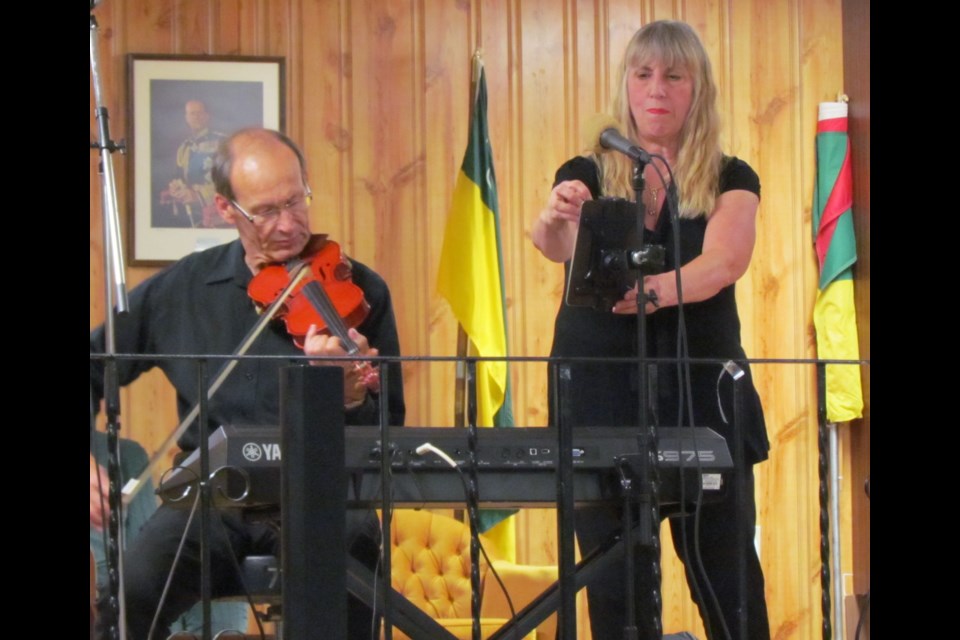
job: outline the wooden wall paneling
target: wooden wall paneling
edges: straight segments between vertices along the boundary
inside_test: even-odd
[[[208,0],[175,0],[171,6],[172,14],[174,48],[178,53],[195,55],[211,53],[212,48],[214,25],[212,18],[212,2]]]
[[[294,135],[296,140],[302,140],[301,145],[305,145],[304,128],[304,120],[314,114],[305,108],[292,109],[294,104],[305,107],[308,103],[304,95],[308,85],[304,69],[305,59],[315,58],[315,53],[319,48],[319,43],[313,40],[316,36],[316,31],[305,28],[305,16],[315,16],[308,4],[300,0],[292,0],[286,13],[287,23],[287,35],[280,54],[285,58],[285,87],[284,91],[286,98],[283,120],[286,130]],[[297,82],[290,82],[290,78],[296,78]]]
[[[392,2],[353,3],[352,37],[357,44],[353,50],[354,67],[365,71],[353,75],[351,105],[354,112],[354,182],[352,186],[352,244],[357,258],[377,269],[391,287],[399,327],[407,353],[422,353],[427,346],[417,328],[422,325],[420,309],[426,308],[421,248],[417,231],[421,219],[415,208],[414,178],[423,170],[423,156],[419,155],[414,134],[418,129],[414,93],[423,89],[416,82],[413,48],[415,26],[409,3],[399,0]],[[413,381],[407,392],[407,417],[410,424],[422,423],[426,389]]]
[[[308,179],[314,198],[310,213],[312,230],[316,233],[327,233],[337,242],[344,242],[344,220],[348,216],[344,203],[346,165],[351,155],[352,139],[343,106],[350,70],[350,59],[343,33],[346,7],[340,2],[315,3],[303,1],[299,20],[304,34],[300,41],[298,66],[287,65],[288,87],[299,86],[303,108],[293,108],[298,104],[291,100],[288,112],[297,122],[297,141],[301,143],[308,163]]]
[[[242,51],[256,50],[255,25],[257,21],[257,12],[258,4],[257,0],[213,0],[211,25],[216,25],[211,35],[211,50],[217,52],[221,55],[241,55]]]
[[[668,19],[684,19],[681,17],[682,9],[682,3],[675,0],[642,0],[642,4],[644,11],[644,24],[657,20]]]
[[[128,47],[125,52],[138,53],[181,53],[176,44],[175,0],[161,0],[157,2],[130,3],[122,24],[117,25],[124,33]]]
[[[260,24],[260,36],[257,42],[257,48],[252,55],[280,55],[289,58],[291,53],[291,43],[293,31],[302,29],[301,25],[294,22],[291,13],[294,0],[285,0],[281,2],[268,2],[263,5]],[[291,95],[288,86],[288,96]]]
[[[649,21],[649,10],[644,3],[636,0],[603,0],[608,20],[606,49],[607,63],[607,85],[605,93],[602,97],[604,101],[604,107],[608,106],[617,90],[617,86],[620,80],[620,68],[627,45],[636,31]]]
[[[354,207],[353,188],[355,176],[354,159],[357,141],[354,132],[357,122],[353,107],[353,80],[355,71],[353,58],[354,40],[352,27],[353,7],[349,1],[338,1],[336,15],[332,14],[330,5],[335,3],[327,3],[322,18],[332,23],[323,26],[323,34],[331,36],[323,42],[320,56],[328,63],[325,79],[329,84],[329,93],[323,93],[323,102],[311,104],[305,107],[315,119],[323,122],[323,135],[336,152],[334,165],[333,159],[324,157],[325,168],[331,173],[324,177],[331,200],[326,216],[326,223],[329,227],[320,226],[342,241],[349,254],[353,252]],[[336,25],[335,36],[332,24]]]
[[[429,262],[426,248],[430,239],[427,211],[426,156],[428,124],[425,118],[426,68],[426,24],[424,3],[415,0],[410,3],[411,20],[410,39],[410,65],[413,89],[411,121],[408,126],[412,134],[411,158],[402,167],[396,180],[407,182],[412,192],[411,208],[404,217],[409,233],[404,234],[391,252],[396,254],[400,263],[408,269],[408,276],[403,277],[413,288],[414,296],[409,295],[405,302],[413,307],[409,315],[415,322],[407,329],[415,334],[415,342],[407,342],[412,353],[427,353],[429,349],[429,334],[422,328],[427,324],[429,301],[433,295],[436,280],[435,269]],[[426,424],[425,420],[430,420],[430,399],[432,395],[429,375],[415,378],[421,418],[416,424]],[[400,251],[396,249],[411,246],[413,250]],[[398,236],[387,236],[392,239]]]
[[[470,4],[442,3],[422,12],[424,45],[424,89],[422,113],[425,161],[423,174],[425,182],[422,204],[418,212],[422,219],[422,239],[426,261],[426,272],[422,275],[424,292],[430,297],[423,316],[426,321],[420,331],[426,331],[424,355],[454,356],[457,349],[457,322],[446,300],[437,294],[436,283],[444,233],[452,201],[453,189],[459,174],[469,135],[469,117],[472,101],[470,75],[476,26]],[[421,379],[427,404],[427,415],[430,426],[454,425],[455,364],[451,363],[410,364],[405,370],[405,380]]]
[[[563,266],[547,261],[530,243],[528,227],[544,206],[551,189],[556,168],[573,154],[570,137],[573,106],[567,102],[572,94],[569,85],[575,86],[574,70],[570,68],[564,38],[569,32],[567,23],[568,12],[553,11],[551,1],[517,3],[516,17],[518,25],[516,95],[517,146],[513,159],[516,164],[509,172],[520,182],[516,198],[511,203],[510,219],[523,222],[517,256],[523,256],[529,276],[524,281],[529,288],[523,304],[529,306],[522,316],[527,325],[514,331],[526,335],[526,348],[529,355],[548,355],[555,313],[562,290]],[[528,375],[524,377],[524,392],[529,404],[524,409],[525,423],[547,424],[546,367],[527,366]]]
[[[745,327],[753,337],[749,342],[753,357],[794,357],[808,354],[809,315],[806,311],[808,296],[803,275],[809,264],[809,233],[805,236],[800,222],[804,203],[811,199],[800,183],[804,146],[812,143],[803,139],[800,62],[800,29],[796,4],[774,5],[755,3],[748,18],[733,7],[734,30],[742,32],[741,18],[749,20],[749,59],[734,58],[733,74],[741,74],[740,64],[752,59],[750,75],[742,74],[756,85],[751,100],[752,134],[749,157],[765,182],[759,218],[757,245],[749,288],[738,292],[738,299],[753,300]],[[760,393],[765,402],[768,429],[773,449],[772,459],[758,470],[761,499],[760,540],[761,557],[768,580],[768,602],[773,633],[794,633],[807,638],[820,627],[819,576],[816,475],[816,416],[811,371],[796,367],[771,365],[760,367]],[[782,558],[793,558],[793,563],[777,562]],[[780,309],[775,320],[769,309]]]
[[[721,2],[703,2],[682,4],[682,11],[675,17],[688,23],[696,30],[708,54],[718,91],[718,107],[721,117],[721,144],[725,151],[729,153],[730,143],[729,139],[732,129],[730,122],[732,105],[729,99],[731,91],[728,69],[729,55],[727,49],[729,45],[726,4]]]
[[[803,356],[808,319],[804,312],[803,270],[807,260],[807,242],[798,226],[803,202],[810,199],[801,189],[799,171],[802,112],[797,103],[799,84],[798,36],[793,4],[779,8],[755,6],[751,28],[756,42],[750,53],[755,57],[752,80],[759,85],[752,98],[751,116],[754,120],[750,157],[765,183],[759,217],[757,249],[752,277],[738,297],[754,301],[747,314],[752,341],[751,355],[778,357]],[[817,492],[808,479],[816,477],[816,417],[811,373],[794,367],[771,365],[758,368],[761,378],[760,393],[765,402],[768,430],[774,455],[757,469],[761,498],[758,539],[768,583],[767,593],[773,633],[808,637],[819,627],[819,599],[813,596],[819,588],[817,547],[819,531],[814,516],[817,512]],[[777,324],[772,321],[769,309],[781,309]],[[793,563],[776,562],[780,558],[793,558]]]

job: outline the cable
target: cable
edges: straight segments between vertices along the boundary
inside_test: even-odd
[[[381,572],[385,564],[384,559],[384,551],[385,537],[383,533],[383,523],[377,518],[378,547],[373,572],[373,582],[371,610],[373,613],[371,620],[370,636],[371,640],[376,640],[383,632],[377,634],[377,593],[376,584],[381,578]],[[384,586],[384,600],[383,606],[386,611],[386,604],[387,593],[392,587],[392,569],[386,574],[391,576],[391,583]],[[359,489],[360,479],[358,475],[355,479],[355,494],[359,497],[361,493]],[[352,541],[348,543],[348,549],[352,546],[353,542],[363,533],[356,532]],[[377,493],[374,497],[374,501],[379,501],[381,485],[378,485]],[[413,476],[418,489],[423,499],[423,493],[420,485],[416,480],[416,476]],[[392,494],[386,503],[393,505],[395,496]],[[392,623],[385,618],[385,622],[390,625],[392,630]],[[395,491],[394,485],[391,482],[391,492]],[[391,514],[394,512],[391,508]]]
[[[220,517],[216,517],[211,521],[218,524],[229,553],[227,555],[231,561],[243,591],[242,595],[244,596],[252,612],[261,640],[266,638],[265,631],[249,590],[243,578],[243,574],[236,553],[233,548],[224,524]],[[187,522],[184,528],[184,532],[171,564],[171,569],[166,582],[153,619],[148,637],[152,637],[159,619],[159,615],[171,585],[174,572],[181,556],[192,521],[199,505],[200,495],[199,490],[194,496]],[[242,632],[238,630],[231,630],[225,629],[217,633],[216,638],[220,637],[224,632],[231,631]],[[218,472],[228,467],[222,467],[217,470]],[[189,469],[181,468],[185,471],[190,471]]]
[[[182,552],[190,526],[199,504],[199,493],[194,499],[186,525],[185,524],[184,534],[181,538],[171,565],[171,570],[168,576],[159,600],[157,608],[153,618],[151,624],[147,637],[152,639],[165,600],[171,585],[174,572]]]
[[[736,364],[731,360],[724,363],[721,371],[718,377],[716,386],[717,404],[721,418],[725,424],[730,424],[724,413],[720,393],[720,386],[724,373],[728,373],[732,377],[734,381],[740,380],[746,373]]]
[[[418,446],[415,450],[416,453],[421,456],[428,452],[428,451],[435,454],[443,460],[450,466],[459,472],[462,478],[462,471],[454,460],[442,450],[435,446],[431,443],[427,442]]]
[[[252,597],[246,584],[243,578],[243,573],[239,565],[239,561],[231,543],[223,522],[221,518],[218,517],[213,520],[219,524],[225,542],[229,551],[228,556],[233,564],[243,591],[243,595],[246,599],[251,610],[258,629],[261,640],[265,640],[266,636],[259,612],[256,609]],[[278,566],[278,572],[281,567]]]
[[[691,590],[698,602],[704,603],[701,613],[706,630],[712,628],[708,607],[696,575],[698,570],[704,578],[704,587],[708,594],[712,605],[719,614],[723,637],[732,638],[702,561],[699,535],[701,510],[703,497],[702,470],[696,440],[696,427],[693,406],[692,384],[689,360],[689,347],[686,324],[681,273],[682,259],[680,240],[679,205],[675,179],[670,165],[664,161],[670,180],[670,185],[667,190],[666,199],[673,233],[674,269],[677,294],[677,427],[684,425],[684,407],[689,414],[689,426],[691,430],[698,479],[693,521],[694,537],[692,559],[697,570],[688,572]],[[686,489],[682,452],[679,465],[681,513],[686,502]],[[691,560],[687,528],[681,524],[681,539],[686,559]],[[656,164],[652,164],[662,182],[665,182]]]
[[[377,556],[377,560],[374,566],[373,577],[372,601],[371,610],[374,614],[371,616],[370,635],[371,640],[376,640],[377,636],[377,617],[376,613],[377,607],[377,591],[376,586],[377,582],[380,578],[381,562],[383,551],[383,547],[382,522],[381,529],[380,542]]]
[[[469,488],[466,479],[460,466],[446,453],[431,443],[427,442],[415,448],[416,454],[421,455],[430,452],[436,455],[457,471],[464,489],[465,494],[469,494]],[[480,550],[490,570],[498,584],[507,601],[511,614],[511,621],[515,621],[517,615],[510,595],[495,568],[481,542],[480,544]],[[467,509],[470,520],[470,524],[473,530],[479,532],[475,509]]]

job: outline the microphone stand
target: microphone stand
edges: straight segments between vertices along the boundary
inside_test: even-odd
[[[118,440],[120,407],[118,377],[116,360],[110,357],[116,354],[114,318],[114,304],[117,314],[127,313],[128,309],[124,267],[120,242],[120,231],[112,153],[124,149],[123,143],[116,144],[110,139],[107,108],[104,104],[100,73],[100,59],[98,47],[98,26],[92,11],[96,3],[92,1],[90,20],[90,48],[91,72],[95,98],[99,142],[91,142],[91,147],[100,153],[101,198],[105,285],[105,351],[108,356],[104,365],[104,397],[107,420],[107,438],[109,491],[108,500],[110,512],[107,531],[107,549],[108,585],[107,607],[110,612],[108,633],[110,638],[126,639],[122,570],[122,507],[120,495],[121,476]]]
[[[475,360],[467,359],[466,366],[468,399],[467,404],[468,452],[469,461],[467,506],[470,526],[471,590],[471,615],[472,619],[471,634],[472,640],[481,640],[480,608],[481,602],[480,593],[480,557],[479,532],[476,527],[479,502],[477,467],[477,407],[476,376],[477,364]]]
[[[630,264],[638,268],[637,320],[638,390],[638,442],[642,456],[646,456],[645,463],[639,465],[639,477],[636,487],[621,473],[621,486],[624,490],[624,512],[628,522],[624,527],[624,540],[626,552],[626,601],[627,625],[624,630],[624,640],[635,640],[638,636],[636,616],[635,571],[633,560],[632,522],[629,516],[631,496],[635,494],[639,509],[639,543],[651,548],[650,586],[651,618],[647,621],[649,637],[658,638],[662,636],[660,585],[661,581],[659,527],[659,482],[657,466],[657,443],[655,427],[650,424],[648,411],[649,393],[647,378],[646,330],[645,307],[649,299],[643,285],[643,270],[641,264]],[[643,246],[646,213],[642,195],[645,185],[643,171],[650,158],[640,156],[634,160],[633,187],[636,197],[636,214],[637,236]]]

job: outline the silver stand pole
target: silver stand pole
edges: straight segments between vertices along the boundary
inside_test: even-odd
[[[92,12],[96,2],[91,2],[90,29],[90,47],[91,73],[94,90],[99,141],[91,144],[100,154],[105,291],[105,350],[108,355],[116,354],[114,313],[120,314],[128,312],[124,265],[120,245],[120,231],[112,153],[123,148],[110,140],[107,109],[104,103],[100,74],[97,22]],[[104,392],[107,420],[108,463],[107,470],[110,483],[109,499],[110,513],[107,530],[107,556],[109,579],[108,607],[112,610],[110,637],[125,640],[125,608],[123,582],[123,517],[120,490],[121,477],[119,455],[119,392],[116,360],[108,358],[105,363]]]
[[[843,593],[843,577],[841,561],[840,514],[839,502],[840,498],[840,475],[837,427],[836,423],[828,423],[829,441],[830,489],[831,535],[833,541],[831,545],[833,572],[834,633],[837,640],[844,640],[845,627],[844,622]]]

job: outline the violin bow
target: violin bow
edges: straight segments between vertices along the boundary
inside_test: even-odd
[[[196,418],[199,412],[199,401],[175,430],[164,441],[147,466],[139,476],[128,481],[122,489],[123,505],[128,505],[152,476],[154,470],[179,438]],[[232,356],[243,356],[249,349],[265,327],[276,314],[280,307],[292,293],[295,287],[309,272],[307,263],[301,262],[293,273],[289,282],[248,333]],[[237,359],[230,359],[225,363],[207,391],[207,400],[211,399],[239,362]]]

